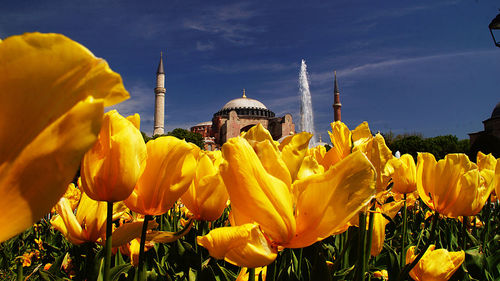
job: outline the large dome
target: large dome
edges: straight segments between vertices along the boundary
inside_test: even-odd
[[[263,103],[257,100],[246,97],[244,89],[242,97],[231,100],[224,105],[218,112],[213,115],[216,116],[229,116],[230,111],[235,111],[238,116],[242,117],[247,116],[247,118],[255,117],[264,118],[274,117],[275,116],[274,112],[270,111]]]
[[[226,109],[246,108],[267,109],[267,108],[264,104],[257,100],[245,97],[240,98],[234,99],[226,103],[222,108],[223,110]]]
[[[495,107],[492,113],[491,118],[500,118],[500,101]]]

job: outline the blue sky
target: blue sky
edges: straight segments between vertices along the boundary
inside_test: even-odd
[[[279,116],[291,112],[298,127],[299,122],[300,98],[298,88],[298,79],[301,59],[305,59],[308,67],[316,130],[325,140],[333,118],[333,70],[337,71],[342,105],[342,119],[351,129],[363,121],[368,121],[373,132],[420,133],[427,137],[452,133],[461,139],[468,138],[467,133],[483,130],[482,121],[489,118],[494,107],[500,100],[500,49],[494,46],[487,25],[498,14],[499,2],[483,0],[403,1],[217,1],[3,1],[0,13],[0,38],[33,31],[62,33],[88,47],[95,55],[106,59],[114,71],[121,74],[132,98],[116,107],[125,115],[137,112],[142,116],[141,129],[151,135],[153,127],[154,85],[160,51],[164,51],[166,79],[166,130],[189,127],[208,120],[229,100],[240,97],[244,87],[248,97],[258,99]]]

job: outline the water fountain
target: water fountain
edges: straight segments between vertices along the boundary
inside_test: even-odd
[[[307,66],[304,59],[302,59],[300,72],[299,77],[299,89],[301,96],[301,104],[300,113],[301,117],[300,124],[300,130],[308,132],[314,135],[313,136],[310,141],[309,146],[311,147],[315,146],[316,142],[316,138],[314,128],[314,122],[312,106],[311,97],[309,86],[309,81],[307,71]]]

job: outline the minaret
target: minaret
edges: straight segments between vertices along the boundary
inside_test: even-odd
[[[340,102],[338,85],[336,75],[336,71],[334,71],[334,102],[333,106],[334,112],[334,121],[341,121],[341,106],[342,106]]]
[[[164,122],[165,100],[165,91],[166,93],[165,84],[165,75],[164,71],[162,53],[161,54],[160,61],[157,69],[156,86],[154,90],[155,94],[155,107],[154,124],[154,128],[153,135],[160,135],[164,134]]]

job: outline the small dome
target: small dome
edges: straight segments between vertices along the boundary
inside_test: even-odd
[[[264,104],[257,100],[249,98],[244,97],[240,98],[234,99],[226,103],[222,108],[222,110],[226,109],[243,108],[252,108],[263,109],[267,109],[267,108]]]
[[[500,101],[495,107],[492,113],[491,118],[500,118]]]

